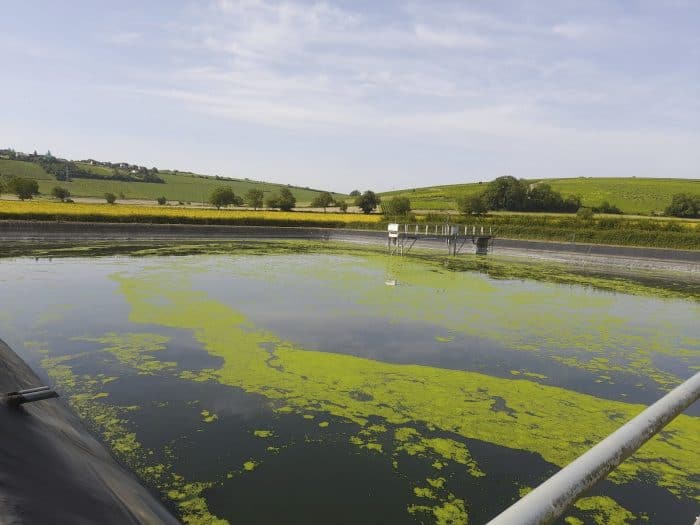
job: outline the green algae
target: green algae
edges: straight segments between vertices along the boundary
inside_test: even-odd
[[[539,380],[547,379],[549,377],[548,376],[541,374],[526,371],[522,370],[511,370],[510,373],[515,376],[522,376],[531,378]]]
[[[596,496],[583,498],[577,501],[574,506],[592,517],[596,525],[626,525],[635,521],[638,518],[628,510],[621,506],[612,498],[605,496]]]
[[[445,484],[446,480],[446,479],[442,477],[437,477],[439,478],[427,478],[426,480],[428,484],[434,488],[443,488]]]
[[[245,462],[244,461],[243,468],[245,471],[252,471],[260,464],[254,460],[250,460]]]
[[[274,436],[274,432],[270,430],[255,430],[253,433],[254,436],[261,438],[268,438]]]
[[[415,487],[413,490],[414,493],[418,498],[436,499],[436,495],[430,487]]]
[[[518,490],[518,494],[521,499],[523,497],[530,493],[533,489],[532,487],[528,486],[520,486]]]
[[[420,513],[433,515],[436,525],[468,525],[468,515],[463,501],[458,499],[453,495],[451,495],[444,503],[432,507],[424,505],[410,505],[407,510],[411,514],[416,514]]]
[[[103,351],[112,355],[122,364],[136,370],[143,375],[149,375],[176,367],[178,363],[162,361],[155,358],[151,353],[164,350],[170,338],[158,334],[148,333],[115,333],[111,332],[99,337],[76,337],[72,340],[96,343],[104,346]]]
[[[367,315],[386,318],[392,321],[431,323],[450,332],[488,339],[508,348],[532,353],[568,367],[580,369],[598,376],[619,372],[644,377],[666,390],[678,385],[682,379],[655,364],[656,355],[670,356],[685,362],[700,355],[700,339],[681,336],[690,319],[700,318],[700,304],[685,303],[679,316],[676,303],[669,308],[658,297],[646,307],[658,313],[646,324],[637,323],[634,312],[626,313],[630,301],[623,296],[597,292],[579,282],[567,288],[557,284],[541,284],[534,286],[528,282],[513,279],[505,286],[482,274],[450,271],[433,263],[399,260],[387,262],[385,257],[375,256],[335,258],[333,264],[326,268],[312,259],[301,267],[294,267],[294,276],[302,275],[364,307]],[[366,275],[371,271],[379,277],[389,271],[403,286],[387,288],[379,286]],[[280,280],[293,276],[280,265],[273,270]],[[527,376],[543,381],[547,377]],[[634,299],[638,304],[649,299]],[[549,267],[542,269],[549,275]],[[506,323],[503,312],[508,312]],[[359,265],[363,272],[355,270]]]
[[[83,354],[54,357],[49,357],[47,346],[43,346],[46,357],[41,361],[41,365],[63,394],[67,395],[69,404],[79,417],[93,426],[116,456],[148,483],[176,504],[183,523],[190,525],[228,525],[228,521],[218,518],[210,513],[202,492],[215,484],[211,482],[186,482],[184,478],[173,472],[171,467],[161,463],[153,464],[150,459],[153,455],[153,451],[145,449],[138,440],[136,433],[130,430],[125,415],[140,408],[136,406],[119,406],[107,404],[103,401],[109,393],[100,391],[105,385],[114,381],[115,377],[99,374],[93,377],[74,373],[69,363],[81,357]]]
[[[444,268],[454,272],[479,272],[493,279],[523,279],[586,287],[637,295],[700,301],[700,282],[686,274],[658,273],[600,268],[529,260],[496,255],[486,258],[469,255],[450,257],[433,250],[415,249],[400,259],[418,261]],[[7,244],[0,257],[94,257],[120,255],[136,257],[211,255],[246,255],[267,256],[297,254],[347,254],[365,256],[386,255],[386,248],[381,246],[358,245],[341,242],[306,240],[241,240],[237,241],[189,241],[185,242],[167,241],[92,242],[85,244],[58,243],[54,245],[44,242],[37,244],[25,243]]]
[[[377,452],[382,452],[383,448],[381,444],[373,441],[368,440],[364,440],[361,436],[352,436],[348,439],[350,443],[364,449]]]
[[[567,525],[585,525],[585,523],[581,520],[576,517],[572,516],[567,516],[564,520]]]
[[[395,442],[399,445],[395,448],[396,453],[404,452],[410,456],[438,457],[442,460],[449,460],[467,467],[467,472],[474,477],[481,477],[485,475],[472,458],[466,446],[462,443],[456,440],[439,437],[435,438],[426,437],[420,434],[416,429],[408,427],[397,428],[394,434]],[[437,458],[434,462],[438,462]]]
[[[131,307],[130,319],[134,322],[190,329],[208,352],[223,359],[223,366],[216,370],[189,372],[189,379],[213,380],[263,395],[274,401],[279,411],[298,414],[321,413],[356,423],[367,432],[351,438],[357,446],[378,445],[369,450],[386,453],[394,462],[401,453],[425,454],[434,463],[454,462],[465,464],[472,475],[484,475],[472,461],[461,439],[476,439],[515,449],[538,453],[548,462],[562,466],[619,427],[621,421],[631,418],[642,410],[644,406],[612,401],[519,379],[503,379],[466,371],[446,370],[414,365],[393,365],[345,355],[304,350],[252,325],[242,314],[191,289],[182,274],[159,273],[116,278]],[[700,420],[681,415],[669,427],[669,439],[654,439],[623,464],[610,479],[622,484],[643,476],[679,496],[698,499],[700,464]],[[507,413],[491,410],[495,399],[502,399],[511,410]],[[444,515],[459,511],[459,504],[445,500]],[[149,307],[154,297],[163,299],[163,306],[157,309]],[[384,420],[383,425],[368,425],[369,418]],[[429,435],[432,431],[451,434],[454,438]],[[392,445],[387,449],[375,439],[375,435]],[[358,392],[371,392],[371,396],[357,396]],[[393,435],[389,429],[399,427]]]
[[[322,428],[327,428],[329,426],[329,422],[327,421],[323,421],[319,423],[318,422],[318,426]]]
[[[200,412],[204,422],[207,423],[211,423],[217,420],[218,420],[218,415],[209,411],[205,409]]]

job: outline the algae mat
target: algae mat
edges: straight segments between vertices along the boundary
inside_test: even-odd
[[[474,272],[455,272],[430,263],[372,255],[306,254],[82,259],[4,261],[0,287],[13,301],[0,307],[0,328],[6,339],[43,370],[86,421],[134,471],[162,495],[186,523],[355,523],[482,523],[637,413],[700,366],[699,304],[694,301],[602,291],[589,286],[491,278]],[[700,501],[700,422],[696,407],[680,417],[575,506],[565,518],[567,523],[691,523]]]

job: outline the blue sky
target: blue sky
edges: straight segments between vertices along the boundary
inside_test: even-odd
[[[45,150],[71,158],[93,158],[326,188],[340,191],[399,188],[487,180],[506,174],[526,178],[579,176],[700,177],[700,1],[593,1],[323,2],[249,0],[114,2],[92,1],[7,3],[0,33],[0,145],[24,151]]]

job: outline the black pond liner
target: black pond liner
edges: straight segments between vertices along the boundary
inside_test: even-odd
[[[78,419],[60,399],[52,399],[11,407],[0,401],[0,523],[33,524],[76,525],[88,523],[111,524],[175,524],[179,523],[152,494],[114,460],[107,450],[82,426]],[[40,378],[0,339],[0,394],[40,386]]]

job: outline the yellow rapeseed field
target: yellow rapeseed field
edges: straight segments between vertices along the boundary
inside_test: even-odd
[[[181,222],[191,223],[246,224],[270,222],[275,223],[341,223],[345,224],[356,223],[377,223],[383,218],[379,215],[363,215],[350,213],[286,212],[271,210],[259,210],[199,209],[168,206],[151,206],[120,204],[63,203],[39,200],[25,201],[0,200],[0,217],[8,219],[49,219],[78,221],[83,220],[89,221],[142,222],[174,223]]]

